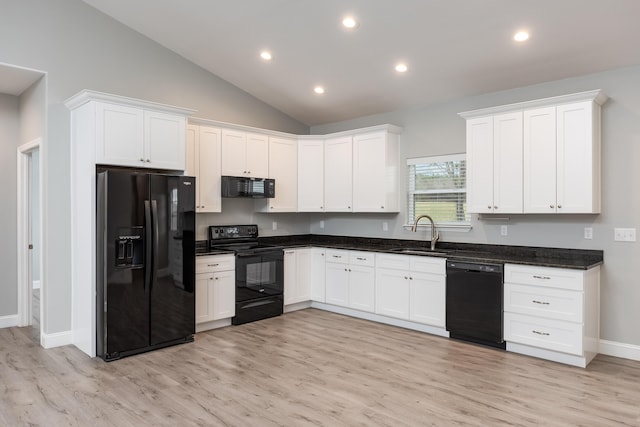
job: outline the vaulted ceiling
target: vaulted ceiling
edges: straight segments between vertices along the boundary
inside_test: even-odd
[[[640,64],[640,0],[182,0],[83,0],[90,5],[307,125],[316,125],[378,113],[432,104],[451,99],[513,88],[621,67]],[[342,21],[347,14],[355,17],[359,25],[353,29],[343,28]],[[520,30],[529,31],[530,39],[524,42],[514,42],[513,35]],[[407,72],[399,73],[394,68],[400,62],[407,64]],[[264,50],[269,50],[273,58],[266,62],[259,55]],[[318,96],[313,89],[320,84],[326,92]]]

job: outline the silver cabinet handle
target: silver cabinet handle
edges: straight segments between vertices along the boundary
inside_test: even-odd
[[[532,330],[532,333],[543,336],[549,336],[550,334],[551,333],[536,331],[537,330]]]
[[[488,205],[490,206],[487,206],[488,209],[492,209],[492,206]]]
[[[292,254],[295,252],[293,251],[285,251],[285,254]]]
[[[338,259],[343,257],[341,256],[335,255],[331,255],[334,257],[332,258],[338,258]]]
[[[365,261],[367,260],[367,258],[357,257],[356,259],[358,260]]]
[[[558,207],[559,209],[563,207],[561,205],[557,205],[557,209]]]
[[[549,276],[545,276],[533,275],[533,278],[538,279],[546,280],[550,280],[551,278]]]
[[[206,266],[210,267],[214,267],[219,266],[219,263],[214,263],[216,264],[209,264]]]
[[[551,303],[547,302],[535,300],[532,300],[533,303],[543,305],[548,305]]]

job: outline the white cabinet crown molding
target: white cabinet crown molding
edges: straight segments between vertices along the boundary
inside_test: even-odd
[[[458,113],[459,116],[465,119],[477,117],[488,116],[521,110],[525,110],[547,106],[554,106],[583,101],[592,101],[599,105],[603,105],[609,97],[601,90],[595,90],[534,100],[498,106],[474,110]]]
[[[198,110],[164,104],[133,98],[85,89],[67,99],[64,103],[68,109],[73,110],[88,102],[95,101],[124,105],[145,109],[187,116],[191,116]]]
[[[190,117],[188,123],[194,125],[199,125],[219,127],[254,133],[259,133],[264,135],[288,138],[295,138],[299,140],[313,140],[353,135],[363,133],[382,131],[386,131],[395,134],[401,134],[404,128],[391,124],[384,124],[338,132],[328,134],[316,135],[300,135],[284,132],[225,122],[198,117]]]

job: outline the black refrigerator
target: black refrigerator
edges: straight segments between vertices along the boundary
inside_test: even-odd
[[[97,306],[97,355],[107,361],[171,345],[192,341],[195,330],[195,178],[122,170],[98,170],[96,195],[97,259],[96,266]]]

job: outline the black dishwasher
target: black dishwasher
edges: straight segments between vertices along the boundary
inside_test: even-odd
[[[449,332],[451,338],[463,340],[498,348],[505,349],[506,345],[503,338],[503,265],[469,262],[447,261],[446,266],[446,328]]]

